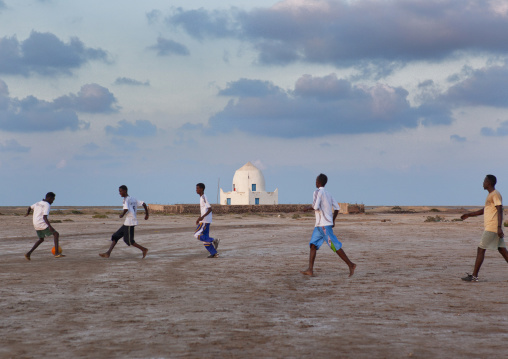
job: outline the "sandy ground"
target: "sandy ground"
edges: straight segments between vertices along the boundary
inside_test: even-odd
[[[109,247],[109,237],[123,223],[114,212],[102,210],[109,218],[92,218],[93,213],[63,215],[57,212],[49,215],[59,233],[66,258],[56,259],[51,256],[52,239],[47,240],[33,254],[30,262],[23,257],[36,240],[31,219],[16,215],[25,209],[0,210],[0,358],[329,358],[506,358],[505,342],[508,338],[508,265],[497,252],[488,252],[478,283],[467,283],[460,280],[466,271],[471,271],[482,229],[482,217],[456,223],[457,213],[378,213],[339,216],[336,230],[347,254],[358,266],[354,276],[349,279],[347,267],[325,244],[317,254],[314,278],[301,275],[308,262],[308,241],[315,223],[312,217],[285,215],[237,215],[215,216],[210,235],[221,238],[219,259],[208,259],[204,246],[193,238],[195,216],[174,216],[154,215],[136,228],[136,241],[150,249],[146,259],[141,259],[141,251],[119,242],[109,260],[97,256]],[[437,214],[445,218],[447,222],[425,223],[424,219]]]

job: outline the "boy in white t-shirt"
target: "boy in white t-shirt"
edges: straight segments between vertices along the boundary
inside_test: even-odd
[[[120,218],[126,217],[124,224],[119,230],[112,235],[111,240],[112,242],[108,252],[98,254],[102,257],[109,258],[112,251],[119,239],[123,238],[125,243],[129,246],[134,246],[142,251],[142,258],[145,258],[148,251],[148,249],[138,244],[134,240],[134,228],[138,223],[137,216],[137,209],[139,206],[143,206],[145,213],[145,220],[148,220],[149,216],[148,208],[144,202],[129,196],[127,186],[123,185],[119,187],[119,193],[123,198],[123,211],[119,216]]]
[[[39,239],[34,245],[30,251],[25,254],[25,258],[29,261],[32,253],[44,240],[44,238],[53,235],[54,237],[54,244],[56,249],[60,248],[59,247],[59,234],[51,225],[48,219],[49,214],[51,205],[54,201],[56,196],[53,192],[48,192],[43,200],[34,204],[28,208],[25,217],[29,215],[32,209],[34,211],[33,218],[33,224],[36,231]],[[57,258],[66,257],[62,254],[58,253],[57,249],[54,256]]]
[[[201,216],[197,219],[196,223],[197,227],[194,236],[198,240],[202,241],[205,247],[209,251],[210,255],[207,258],[217,258],[219,254],[217,250],[220,240],[209,237],[209,231],[210,225],[212,221],[212,209],[210,204],[207,199],[205,193],[204,195],[205,185],[202,183],[198,183],[196,186],[196,192],[200,197],[200,212]]]
[[[317,251],[325,241],[329,246],[349,267],[349,277],[353,275],[357,265],[350,260],[342,248],[342,244],[338,239],[333,232],[333,228],[340,208],[337,202],[333,199],[332,195],[328,192],[324,188],[327,183],[327,176],[321,173],[316,179],[316,184],[317,190],[314,191],[313,198],[313,202],[312,206],[305,209],[305,211],[314,210],[316,218],[315,227],[309,244],[310,248],[309,261],[309,266],[305,271],[301,271],[302,274],[312,276]]]

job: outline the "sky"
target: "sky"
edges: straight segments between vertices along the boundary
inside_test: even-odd
[[[231,191],[234,171],[250,161],[264,172],[267,191],[279,190],[279,203],[310,203],[318,173],[328,174],[328,189],[339,202],[394,206],[423,205],[483,205],[486,194],[481,185],[486,174],[496,174],[502,195],[508,187],[508,41],[508,0],[256,0],[149,0],[139,1],[111,0],[0,0],[0,183],[2,187],[0,206],[29,206],[50,191],[57,193],[54,205],[92,206],[121,204],[117,186],[128,185],[129,194],[148,203],[170,204],[198,202],[194,184],[204,181],[208,198],[216,204],[218,188]]]

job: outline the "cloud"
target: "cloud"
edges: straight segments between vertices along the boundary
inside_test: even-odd
[[[280,88],[267,81],[253,80],[243,78],[236,81],[228,83],[227,88],[220,90],[219,93],[220,96],[227,96],[250,97],[262,97],[275,94],[281,91]]]
[[[139,86],[150,86],[150,82],[148,81],[146,81],[144,82],[129,78],[124,77],[120,77],[116,79],[114,83],[116,85],[120,85]]]
[[[451,0],[398,0],[388,1],[366,0],[318,0],[312,1],[287,0],[276,3],[273,7],[241,11],[235,8],[228,10],[209,10],[203,9],[191,10],[175,9],[165,18],[168,25],[181,28],[196,39],[215,38],[233,38],[250,43],[257,52],[259,63],[283,65],[298,61],[314,63],[333,64],[337,66],[366,65],[360,61],[378,62],[382,70],[388,73],[401,64],[410,61],[428,60],[437,61],[463,53],[489,52],[494,53],[507,52],[508,44],[504,34],[508,33],[508,24],[505,6],[497,1]]]
[[[157,127],[147,120],[138,120],[133,123],[129,122],[125,120],[121,120],[116,127],[110,126],[105,127],[106,134],[111,135],[130,137],[146,137],[155,136],[157,132]]]
[[[71,75],[72,71],[81,67],[91,61],[100,61],[107,62],[107,53],[101,49],[88,48],[76,37],[71,38],[69,42],[65,43],[59,39],[54,34],[32,31],[29,37],[20,43],[15,36],[0,38],[0,73],[15,75],[22,75],[27,76],[35,73],[41,75],[51,75],[60,74]]]
[[[488,106],[504,108],[508,108],[508,63],[503,65],[488,67],[472,71],[468,71],[468,77],[464,78],[459,82],[448,89],[446,93],[442,95],[442,101],[446,101],[458,106]],[[456,77],[457,78],[462,78],[463,74]]]
[[[242,29],[238,18],[242,13],[235,9],[229,11],[213,10],[209,11],[202,8],[195,10],[184,10],[180,7],[175,9],[164,21],[171,26],[181,27],[192,36],[198,39],[211,38],[217,38],[234,37],[241,33]]]
[[[332,134],[349,134],[391,132],[407,128],[416,128],[419,124],[428,125],[450,124],[452,120],[450,110],[438,103],[425,104],[418,107],[412,107],[407,100],[408,93],[404,88],[378,84],[373,86],[355,85],[347,80],[337,78],[335,74],[322,77],[303,76],[297,80],[293,90],[285,90],[270,83],[257,80],[242,79],[237,82],[229,83],[227,88],[219,91],[219,95],[231,95],[239,98],[230,100],[224,109],[210,118],[208,130],[213,133],[237,130],[258,135],[287,138],[302,137],[314,137]]]
[[[172,40],[159,37],[157,40],[157,44],[149,47],[149,49],[156,50],[158,56],[164,56],[175,55],[188,56],[190,53],[188,49],[185,45],[179,43]]]
[[[49,132],[63,130],[76,130],[89,128],[89,123],[79,120],[75,109],[62,106],[56,100],[52,102],[37,99],[33,96],[29,96],[23,99],[11,98],[9,92],[7,85],[4,81],[0,80],[0,130],[15,132]]]
[[[149,24],[153,24],[159,22],[159,21],[162,16],[162,12],[159,10],[153,9],[155,10],[149,11],[151,12],[146,13],[146,17]]]
[[[5,143],[0,143],[0,152],[8,152],[21,153],[25,153],[29,152],[31,148],[26,146],[23,146],[13,139],[3,142]]]
[[[115,97],[108,89],[96,84],[87,84],[82,86],[78,94],[71,94],[57,98],[54,101],[55,107],[63,109],[71,109],[79,112],[94,113],[108,113],[117,112],[118,108],[114,104],[118,101]]]
[[[450,140],[456,142],[466,142],[468,138],[460,136],[456,134],[450,136]]]
[[[481,128],[481,133],[482,135],[491,137],[496,136],[508,136],[508,121],[505,121],[501,123],[499,127],[495,129],[486,127]]]

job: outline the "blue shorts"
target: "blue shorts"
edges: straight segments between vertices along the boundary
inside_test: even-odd
[[[325,226],[323,227],[315,227],[309,245],[314,244],[318,250],[325,241],[334,252],[335,252],[341,248],[342,244],[333,233],[333,226]]]

